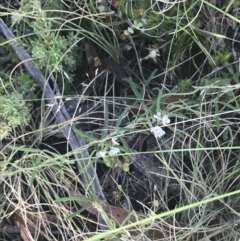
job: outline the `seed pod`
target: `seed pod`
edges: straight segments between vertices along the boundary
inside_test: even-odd
[[[98,67],[102,65],[101,60],[97,57],[95,58],[94,59],[94,67]]]
[[[138,15],[139,17],[143,17],[146,11],[144,10],[146,9],[138,9]]]

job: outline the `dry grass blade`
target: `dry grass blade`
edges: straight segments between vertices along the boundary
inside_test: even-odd
[[[96,203],[92,204],[87,201],[77,200],[79,205],[87,207],[86,210],[90,213],[96,216],[96,217],[103,216],[102,214],[107,215],[108,218],[113,221],[117,228],[128,223],[134,223],[147,217],[137,212],[131,212],[124,209],[123,208],[110,205],[104,205],[97,207]],[[157,225],[147,228],[144,232],[145,236],[152,240],[158,240],[163,238],[170,237],[175,233],[175,234],[179,232],[189,230],[188,237],[192,236],[193,234],[188,224],[182,223],[176,221],[154,220],[157,221]],[[210,229],[212,230],[201,232],[197,233],[198,239],[201,239],[209,235],[216,233],[219,229],[217,228]],[[85,196],[78,191],[71,190],[70,192],[73,197],[85,198]],[[136,227],[136,229],[128,231],[133,235],[137,235],[142,234],[143,231]]]

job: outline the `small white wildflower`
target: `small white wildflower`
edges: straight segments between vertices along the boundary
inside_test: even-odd
[[[160,127],[158,126],[154,126],[156,127],[152,127],[150,130],[154,135],[156,138],[161,137],[165,135],[165,131]]]
[[[165,126],[170,123],[170,120],[167,115],[164,115],[162,119],[162,124]]]
[[[111,140],[114,146],[115,145],[120,145],[118,142],[118,138],[117,137],[113,137]]]
[[[108,152],[109,156],[113,156],[119,153],[120,151],[120,149],[119,148],[111,147],[110,151]]]
[[[152,48],[146,48],[149,50],[149,54],[141,60],[148,60],[146,59],[152,58],[155,63],[156,61],[157,56],[160,56],[159,51],[158,49]],[[141,31],[143,32],[145,31],[142,31],[142,28]]]
[[[156,112],[158,113],[154,114],[154,118],[160,120],[161,120],[161,113],[160,112]]]
[[[145,59],[149,59],[150,58],[154,60],[155,63],[156,61],[157,56],[160,56],[159,51],[158,49],[152,48],[147,48],[149,51],[149,55],[146,56]]]
[[[149,52],[149,58],[155,59],[157,56],[160,56],[158,52],[160,51],[158,49],[154,49],[148,48]]]
[[[96,157],[99,158],[106,156],[105,155],[105,153],[101,151],[97,151],[99,152],[96,152]]]

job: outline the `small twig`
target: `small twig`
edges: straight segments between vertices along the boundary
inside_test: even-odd
[[[6,225],[5,227],[0,229],[0,233],[3,232],[3,233],[12,234],[20,234],[20,229],[16,226],[10,225]],[[39,230],[33,229],[29,229],[29,231],[28,229],[29,233],[34,234],[38,232],[39,232]],[[60,236],[61,232],[57,230],[51,230],[51,234],[55,234],[53,235],[59,234]],[[44,229],[43,231],[42,229],[41,232],[45,233]]]

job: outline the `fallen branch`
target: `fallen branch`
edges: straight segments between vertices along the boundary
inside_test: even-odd
[[[57,123],[66,123],[62,129],[62,131],[69,142],[74,154],[79,172],[86,186],[93,185],[92,190],[97,194],[101,201],[106,202],[100,183],[90,159],[88,151],[86,148],[86,143],[82,139],[77,136],[73,130],[74,124],[71,123],[71,118],[68,113],[64,105],[60,104],[53,91],[47,81],[44,77],[40,70],[35,67],[31,59],[31,57],[24,48],[16,44],[15,37],[10,29],[6,25],[2,19],[0,19],[0,31],[4,34],[6,38],[10,43],[15,52],[25,67],[25,68],[35,81],[43,87],[44,96],[49,105],[53,114],[56,119]]]

